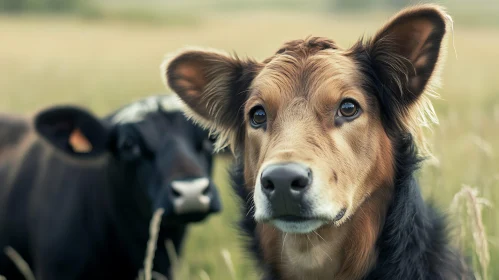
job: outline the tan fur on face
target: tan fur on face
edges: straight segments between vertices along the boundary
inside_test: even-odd
[[[362,214],[355,215],[362,202],[373,193],[388,193],[392,182],[383,180],[393,178],[392,147],[379,118],[379,109],[374,101],[358,87],[359,72],[354,62],[339,49],[327,49],[305,56],[295,53],[284,53],[271,60],[255,79],[251,89],[251,95],[245,106],[246,116],[255,105],[263,105],[267,113],[267,131],[247,127],[245,169],[247,187],[255,186],[257,175],[262,166],[271,163],[292,161],[303,163],[312,169],[314,180],[322,182],[317,191],[325,200],[338,205],[338,209],[346,208],[347,212],[340,228],[331,225],[321,229],[316,233],[287,236],[293,241],[283,242],[285,234],[266,228],[271,226],[261,226],[264,254],[270,262],[278,262],[284,273],[291,279],[309,279],[298,276],[316,275],[319,280],[324,275],[337,275],[342,279],[353,279],[369,268],[374,259],[372,250],[382,221],[371,218],[384,216],[385,207],[376,207],[375,202],[384,203],[387,198],[383,195],[363,206]],[[343,98],[352,98],[358,102],[363,111],[355,121],[335,125],[335,115]],[[344,260],[356,260],[347,266],[342,265]],[[268,246],[280,239],[279,246]],[[377,189],[385,185],[386,191]],[[350,235],[357,231],[359,235]]]

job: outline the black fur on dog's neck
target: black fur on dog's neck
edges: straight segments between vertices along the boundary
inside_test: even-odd
[[[416,279],[474,279],[472,272],[468,270],[464,258],[453,249],[449,244],[445,219],[433,206],[424,202],[417,182],[413,174],[418,168],[420,161],[415,144],[411,136],[407,135],[395,141],[395,174],[393,198],[389,207],[381,233],[377,239],[376,248],[378,255],[375,265],[371,269],[362,279],[368,280],[381,279],[401,279],[405,280]],[[284,279],[279,274],[278,269],[269,264],[265,263],[256,224],[254,218],[254,204],[252,195],[245,186],[243,172],[244,168],[242,157],[238,159],[231,174],[233,188],[241,199],[242,211],[242,218],[239,225],[243,234],[249,238],[247,248],[252,252],[264,274],[263,280],[277,280]]]

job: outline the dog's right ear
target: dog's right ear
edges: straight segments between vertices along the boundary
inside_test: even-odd
[[[262,65],[252,60],[242,60],[219,52],[199,50],[185,50],[163,62],[161,73],[167,84],[187,105],[187,114],[202,125],[218,135],[217,149],[223,148],[227,144],[235,145],[240,140],[242,124],[244,120],[243,106],[248,97],[248,90],[251,83],[262,67]]]

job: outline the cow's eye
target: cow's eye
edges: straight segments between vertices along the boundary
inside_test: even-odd
[[[121,148],[126,151],[129,151],[133,149],[135,145],[135,141],[130,138],[126,138],[123,143]]]
[[[213,142],[208,139],[202,139],[201,141],[196,143],[196,151],[202,154],[208,152],[208,153],[212,153],[213,149]]]
[[[132,159],[138,158],[141,154],[142,153],[141,148],[139,144],[136,140],[131,137],[127,137],[122,140],[122,141],[119,146],[119,148],[123,157],[123,158],[131,160]]]
[[[354,100],[348,99],[341,103],[337,114],[341,117],[351,118],[356,116],[359,112],[359,105]]]
[[[212,153],[214,149],[214,142],[209,139],[205,139],[203,142],[202,146],[203,148],[202,150],[207,152]]]
[[[252,109],[251,110],[249,115],[250,119],[250,123],[253,128],[257,128],[261,127],[266,124],[267,120],[267,116],[265,111],[263,107],[261,106],[257,106]]]

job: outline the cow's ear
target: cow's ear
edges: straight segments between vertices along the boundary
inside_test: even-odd
[[[375,78],[385,91],[385,96],[381,96],[382,101],[392,102],[387,106],[404,108],[418,101],[422,94],[434,82],[438,82],[438,67],[442,62],[443,54],[445,45],[443,40],[446,33],[446,23],[450,18],[439,6],[427,4],[412,7],[401,11],[396,15],[369,41],[363,45],[362,52],[367,54],[371,65],[372,73],[375,73]]]
[[[163,63],[161,73],[167,84],[187,105],[187,114],[200,124],[218,134],[217,148],[221,148],[226,144],[236,144],[241,133],[241,125],[243,121],[243,106],[248,97],[248,90],[252,81],[261,68],[261,64],[249,59],[244,60],[215,51],[197,50],[185,50],[172,56]]]
[[[57,106],[42,111],[35,116],[34,124],[37,133],[52,145],[65,153],[75,157],[96,156],[100,155],[108,150],[108,130],[101,120],[88,111],[81,108],[70,106]]]

